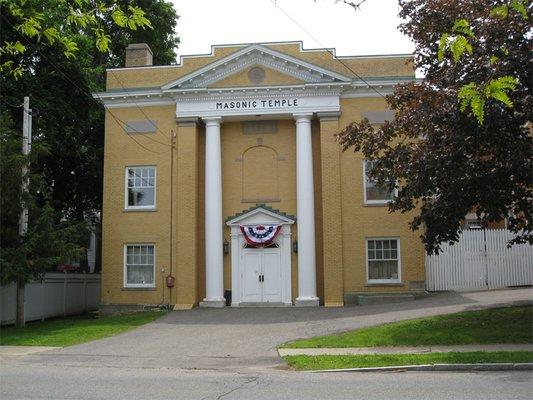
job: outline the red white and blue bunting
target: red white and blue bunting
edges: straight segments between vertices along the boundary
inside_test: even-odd
[[[282,226],[280,225],[267,225],[245,226],[240,225],[241,232],[242,232],[247,243],[253,246],[258,247],[262,247],[270,245],[277,236],[281,230]]]

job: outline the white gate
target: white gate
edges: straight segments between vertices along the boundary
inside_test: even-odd
[[[464,230],[458,242],[453,245],[446,244],[442,246],[442,252],[438,255],[426,256],[426,286],[428,291],[461,290],[482,290],[512,286],[533,285],[533,246],[526,244],[507,247],[507,242],[513,238],[513,234],[504,229],[489,229],[485,230]]]

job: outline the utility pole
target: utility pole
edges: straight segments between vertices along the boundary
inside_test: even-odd
[[[23,132],[22,151],[23,155],[27,156],[31,152],[32,129],[32,111],[29,107],[29,97],[25,95],[23,106]],[[17,284],[17,308],[16,325],[19,327],[25,327],[24,299],[25,283],[20,281]],[[19,235],[22,236],[26,235],[28,228],[28,208],[23,199],[22,200],[22,208],[19,219]],[[22,196],[29,191],[29,180],[28,176],[29,168],[29,163],[27,160],[22,167],[22,179],[21,188]]]
[[[31,110],[29,107],[29,97],[25,95],[23,106],[23,129],[22,154],[27,156],[31,150],[32,126],[32,121]],[[22,200],[22,208],[19,219],[19,235],[23,236],[26,234],[28,226],[28,209]],[[23,194],[28,192],[29,181],[28,176],[29,167],[27,162],[22,166],[22,180],[21,189]]]

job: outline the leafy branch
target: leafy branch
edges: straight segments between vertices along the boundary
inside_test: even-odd
[[[517,79],[508,75],[490,79],[486,84],[482,83],[471,82],[461,87],[458,93],[458,99],[461,111],[465,112],[469,106],[479,125],[482,125],[484,121],[486,103],[489,99],[493,99],[501,103],[507,107],[512,108],[513,104],[508,93],[515,90],[518,83]],[[458,63],[465,54],[472,55],[473,51],[473,47],[472,42],[476,37],[469,23],[466,19],[456,19],[450,33],[446,32],[441,35],[439,42],[437,57],[440,63],[443,61],[447,52],[451,53],[452,57],[454,63]],[[528,14],[526,4],[526,0],[512,0],[510,3],[496,6],[491,9],[489,13],[489,17],[503,19],[508,17],[511,11],[517,12],[523,19],[528,20]],[[501,60],[495,53],[489,56],[489,65],[493,66]],[[503,48],[502,53],[507,56],[508,51]]]
[[[144,11],[136,6],[128,6],[126,11],[113,0],[109,6],[100,0],[56,0],[54,6],[60,10],[65,10],[66,14],[65,23],[55,26],[47,22],[45,13],[34,11],[34,7],[28,7],[27,0],[0,0],[0,5],[6,12],[2,14],[2,18],[21,36],[21,40],[0,43],[0,55],[3,59],[0,63],[0,73],[6,73],[18,80],[26,70],[19,60],[29,49],[21,42],[31,40],[48,45],[61,44],[64,56],[68,58],[74,57],[79,50],[78,45],[74,39],[76,33],[85,32],[88,28],[96,37],[96,48],[101,52],[108,52],[111,39],[106,30],[104,21],[108,20],[107,15],[116,26],[134,31],[138,29],[153,28]]]

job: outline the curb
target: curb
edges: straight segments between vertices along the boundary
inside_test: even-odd
[[[415,371],[498,371],[521,370],[533,370],[533,363],[485,363],[483,364],[436,364],[414,365],[397,366],[375,367],[358,368],[336,369],[319,370],[305,371],[312,373],[337,372],[392,372]]]

